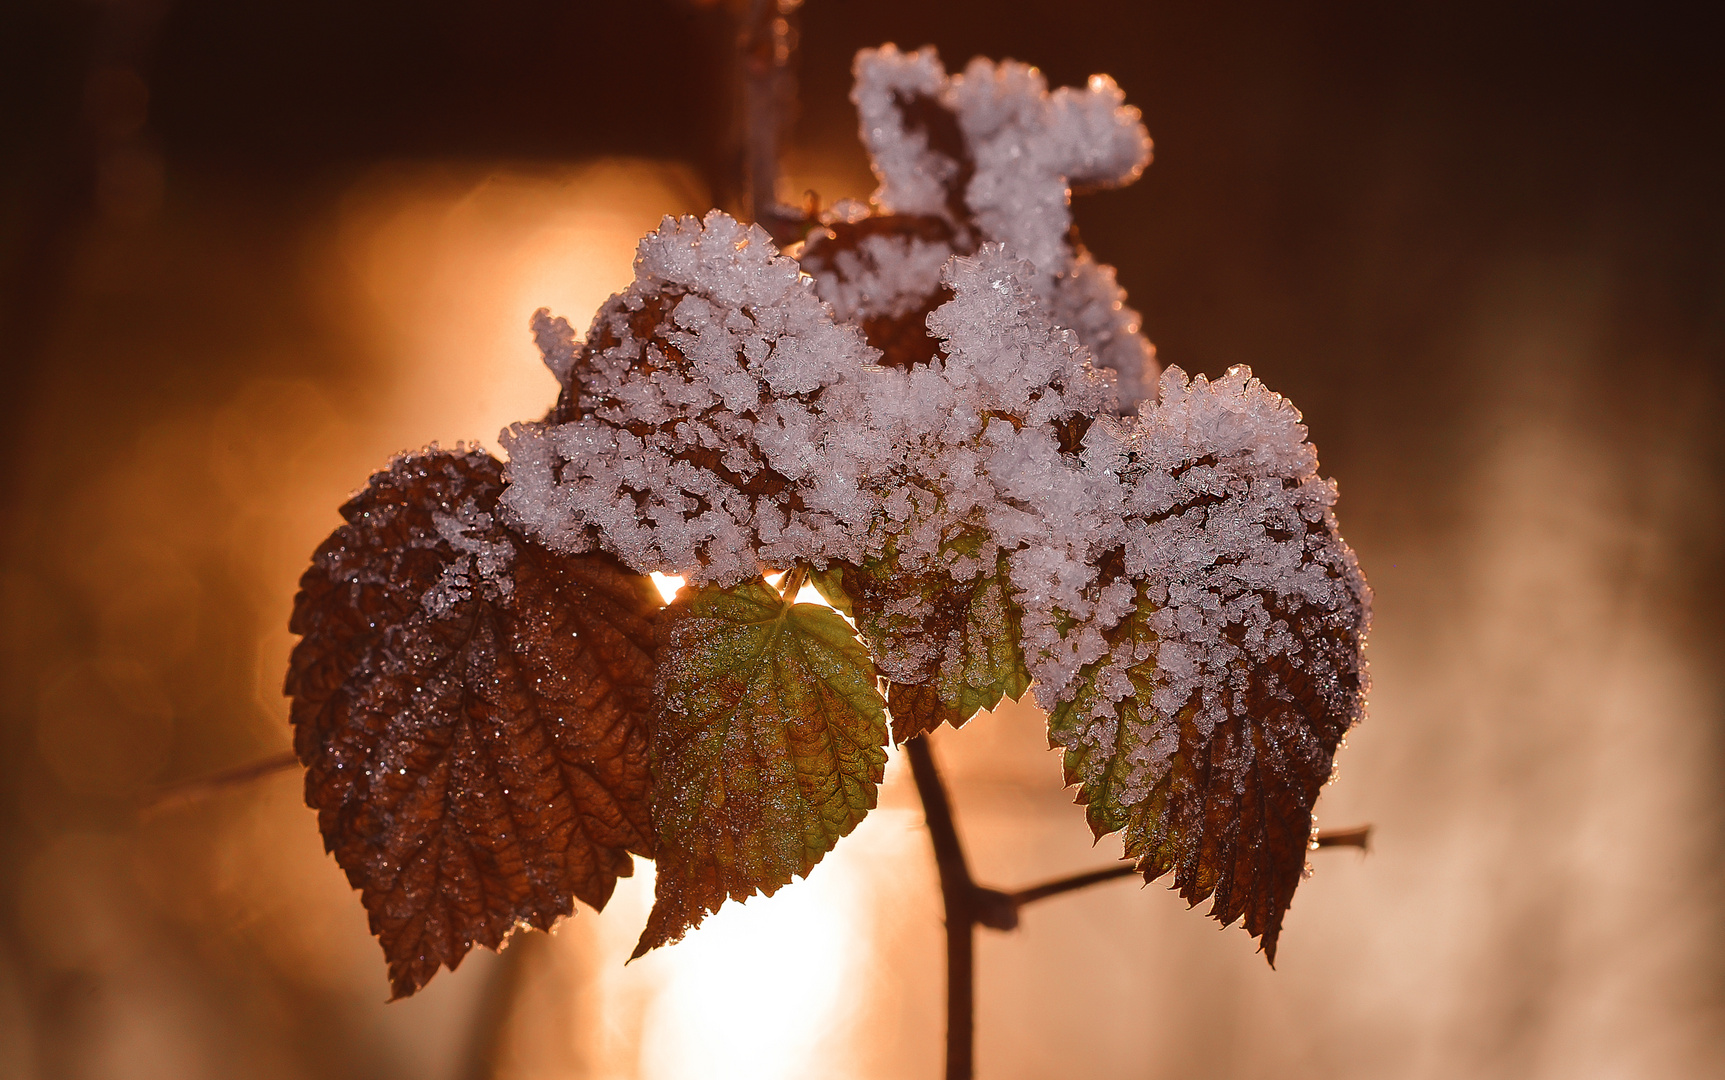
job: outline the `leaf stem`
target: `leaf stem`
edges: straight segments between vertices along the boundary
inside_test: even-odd
[[[800,563],[785,573],[778,584],[778,589],[781,596],[787,603],[794,603],[797,595],[809,579],[809,572],[808,567]]]

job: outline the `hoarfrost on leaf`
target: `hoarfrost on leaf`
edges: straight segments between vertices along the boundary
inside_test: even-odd
[[[856,312],[872,342],[890,354],[894,351],[866,320],[892,318],[895,309],[915,310],[907,299],[930,255],[907,239],[894,248],[875,238],[883,230],[926,246],[943,239],[953,254],[970,254],[984,239],[1004,243],[1036,267],[1035,286],[1059,324],[1076,331],[1101,365],[1119,373],[1121,406],[1130,410],[1155,381],[1154,351],[1141,333],[1137,313],[1125,306],[1111,268],[1097,263],[1076,239],[1069,206],[1072,193],[1120,186],[1134,181],[1149,163],[1152,146],[1137,109],[1127,105],[1122,90],[1107,76],[1093,76],[1084,88],[1049,89],[1039,70],[1021,63],[977,58],[958,76],[948,76],[932,47],[907,55],[890,45],[858,53],[852,97],[858,108],[861,134],[880,184],[874,198],[880,224],[870,231],[850,217],[810,236],[804,263],[840,312]],[[858,235],[868,236],[868,250],[851,262],[837,256],[861,247]]]
[[[496,949],[519,924],[548,929],[578,899],[602,909],[619,877],[631,874],[630,853],[653,855],[647,748],[656,589],[600,552],[564,556],[509,533],[493,519],[502,483],[500,464],[481,451],[433,449],[397,458],[343,508],[344,524],[324,542],[302,578],[289,629],[305,636],[293,651],[287,682],[297,755],[307,769],[306,791],[326,844],[361,895],[385,954],[395,996],[411,995],[444,966],[454,969],[475,943]]]
[[[1142,407],[1121,467],[1125,536],[1111,581],[1092,587],[1099,596],[1114,588],[1127,603],[1123,617],[1080,624],[1061,612],[1027,609],[1024,623],[1033,669],[1049,686],[1050,740],[1067,748],[1065,767],[1098,835],[1123,829],[1126,852],[1150,880],[1172,870],[1177,888],[1192,903],[1214,896],[1212,914],[1226,924],[1241,918],[1273,962],[1283,914],[1301,877],[1316,795],[1329,778],[1339,740],[1362,713],[1367,680],[1361,652],[1369,620],[1370,592],[1333,516],[1335,485],[1318,477],[1316,457],[1296,410],[1238,366],[1215,382],[1170,368],[1162,377],[1158,402]],[[1085,640],[1082,669],[1071,672],[1073,638]]]

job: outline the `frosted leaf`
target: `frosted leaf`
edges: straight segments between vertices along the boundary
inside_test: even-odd
[[[1098,264],[1075,245],[1069,203],[1073,188],[1091,190],[1131,183],[1148,163],[1151,145],[1137,109],[1127,106],[1120,88],[1105,76],[1094,76],[1085,87],[1049,91],[1039,70],[1020,63],[977,58],[958,76],[947,77],[932,48],[905,55],[891,45],[859,53],[853,70],[862,135],[881,183],[874,200],[896,233],[914,223],[928,245],[939,241],[926,235],[944,225],[951,252],[970,255],[980,239],[1003,242],[1036,267],[1035,286],[1059,324],[1076,330],[1099,364],[1121,373],[1121,406],[1130,410],[1156,375],[1154,354],[1113,280],[1112,269]],[[912,338],[909,296],[926,275],[930,251],[881,247],[850,262],[827,252],[857,247],[842,234],[825,238],[817,231],[803,260],[842,317],[862,320],[871,342],[889,354],[926,358],[927,349]],[[920,314],[933,309],[939,298],[924,292]]]
[[[289,629],[304,636],[293,651],[287,680],[296,753],[307,769],[305,792],[326,844],[361,895],[386,957],[396,997],[411,995],[444,966],[454,969],[475,944],[497,949],[521,926],[548,928],[579,900],[601,909],[636,855],[654,855],[648,749],[654,670],[654,616],[661,602],[649,578],[628,573],[601,552],[562,556],[512,534],[494,519],[503,467],[483,451],[433,448],[397,457],[341,509],[344,522],[318,549],[302,578]]]
[[[860,516],[865,527],[869,508],[833,489],[845,484],[822,441],[827,426],[815,402],[826,389],[861,371],[877,357],[854,328],[836,323],[794,260],[779,255],[764,231],[715,211],[702,220],[669,218],[639,245],[635,282],[600,309],[585,344],[568,362],[565,392],[547,423],[515,425],[504,437],[511,456],[504,507],[512,519],[554,549],[577,552],[600,544],[637,569],[680,573],[699,581],[734,583],[754,575],[763,558],[787,565],[829,547],[846,551],[845,536],[863,534],[845,523]],[[551,363],[564,345],[555,322],[539,315],[535,322]],[[807,478],[822,498],[806,502],[799,485]]]
[[[1177,885],[1191,902],[1215,895],[1215,914],[1226,923],[1242,917],[1273,959],[1282,913],[1299,879],[1312,806],[1343,733],[1360,718],[1368,681],[1362,651],[1372,598],[1352,552],[1341,538],[1332,512],[1336,487],[1321,477],[1297,410],[1238,367],[1214,382],[1169,368],[1120,447],[1101,448],[1093,461],[1112,461],[1120,476],[1125,539],[1086,592],[1097,613],[1026,606],[1025,636],[1033,670],[1048,691],[1051,739],[1067,748],[1066,766],[1099,834],[1123,828],[1126,849],[1150,878],[1174,870]]]

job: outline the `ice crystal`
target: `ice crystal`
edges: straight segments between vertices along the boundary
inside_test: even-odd
[[[890,45],[858,53],[853,94],[861,122],[861,134],[880,184],[873,201],[893,228],[869,233],[849,218],[810,239],[805,266],[821,283],[821,292],[845,318],[867,319],[915,309],[912,296],[927,295],[928,267],[939,245],[956,254],[969,254],[983,239],[1004,243],[1037,269],[1032,281],[1056,322],[1075,331],[1094,353],[1097,364],[1118,372],[1120,404],[1129,411],[1155,381],[1154,351],[1141,335],[1137,313],[1126,307],[1111,268],[1097,263],[1074,239],[1070,207],[1072,190],[1093,190],[1131,183],[1149,162],[1151,145],[1137,109],[1126,105],[1122,90],[1107,76],[1094,76],[1085,87],[1049,90],[1040,71],[1025,64],[974,59],[960,75],[948,76],[933,48],[907,54]]]

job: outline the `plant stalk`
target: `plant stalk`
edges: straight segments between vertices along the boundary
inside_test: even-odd
[[[750,0],[738,20],[736,50],[741,135],[740,164],[743,211],[783,245],[800,238],[802,215],[779,202],[776,192],[782,145],[796,111],[797,88],[794,62],[798,43],[797,11],[803,0]]]
[[[923,805],[939,872],[947,935],[947,993],[946,1080],[972,1080],[974,1064],[974,936],[977,919],[976,888],[970,876],[945,789],[926,737],[918,736],[905,743],[915,783]]]

